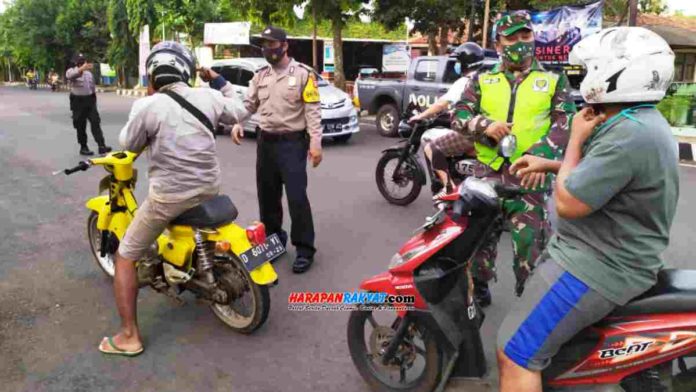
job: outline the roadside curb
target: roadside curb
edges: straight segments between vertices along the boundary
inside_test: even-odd
[[[2,84],[3,86],[14,87],[26,86],[26,82],[3,82]],[[45,89],[49,89],[52,87],[48,84],[44,83],[41,83],[37,84],[37,90],[38,88]],[[68,87],[63,84],[61,84],[58,88],[59,91],[68,91],[70,87]]]
[[[147,96],[147,91],[142,90],[124,89],[117,89],[116,91],[117,95],[123,96],[136,97],[143,97]]]

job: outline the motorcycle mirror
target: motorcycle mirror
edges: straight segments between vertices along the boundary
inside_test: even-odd
[[[405,120],[401,120],[398,126],[398,134],[403,138],[409,138],[413,130],[413,127]]]
[[[509,134],[502,139],[499,144],[499,154],[505,158],[511,158],[517,148],[517,139],[515,135]]]

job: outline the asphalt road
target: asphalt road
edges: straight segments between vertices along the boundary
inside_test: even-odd
[[[133,359],[103,357],[96,349],[101,337],[115,332],[118,325],[110,284],[90,256],[85,227],[88,214],[83,203],[95,194],[102,174],[99,168],[70,176],[51,176],[52,171],[74,165],[80,158],[70,119],[66,94],[0,87],[0,308],[0,382],[2,391],[327,391],[364,391],[368,390],[351,363],[346,344],[347,313],[287,311],[287,295],[292,291],[342,291],[356,288],[361,279],[384,270],[393,254],[432,210],[426,188],[419,199],[407,208],[389,205],[377,192],[373,172],[381,150],[396,141],[380,137],[369,124],[346,145],[326,143],[324,161],[318,169],[310,169],[309,193],[316,223],[318,252],[313,270],[301,276],[291,273],[292,250],[274,265],[280,276],[280,285],[272,289],[271,315],[265,326],[251,336],[236,335],[219,322],[208,308],[190,297],[183,307],[146,288],[139,296],[139,318],[146,345],[145,354]],[[245,224],[258,217],[254,177],[255,142],[248,139],[241,147],[222,137],[217,144],[223,172],[223,191],[232,197],[240,212],[238,222]],[[681,196],[670,247],[664,255],[669,265],[685,268],[694,265],[692,242],[696,216],[696,168],[681,168]],[[493,284],[494,303],[488,310],[483,332],[491,366],[496,329],[513,300],[510,239],[506,235],[501,246],[498,283]],[[114,147],[133,99],[104,93],[98,98],[106,139]],[[140,200],[146,195],[145,159],[137,163],[143,174],[136,193]],[[497,378],[494,367],[489,379]]]

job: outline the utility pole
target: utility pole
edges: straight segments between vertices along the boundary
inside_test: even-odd
[[[484,49],[487,48],[488,32],[488,26],[490,7],[490,0],[485,0],[485,9],[483,17],[483,31],[482,46]]]
[[[636,26],[638,10],[637,4],[637,0],[629,0],[629,16],[628,25],[631,26]]]
[[[316,71],[318,64],[317,53],[317,41],[316,43],[317,35],[317,25],[316,4],[316,0],[312,0],[313,27],[312,53],[313,63],[313,67]]]
[[[162,41],[165,41],[165,31],[164,14],[164,10],[161,11],[162,19]]]
[[[471,10],[469,16],[468,31],[467,38],[467,42],[468,42],[472,41],[475,16],[475,8],[476,0],[470,0],[471,2]]]

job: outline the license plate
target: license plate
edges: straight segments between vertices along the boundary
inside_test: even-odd
[[[285,249],[277,234],[270,235],[264,243],[253,247],[241,254],[240,257],[245,266],[248,271],[251,271],[266,262],[274,259],[285,253]]]
[[[334,123],[327,123],[329,124],[324,124],[324,133],[337,133],[342,131],[342,124],[338,123],[332,124]]]

